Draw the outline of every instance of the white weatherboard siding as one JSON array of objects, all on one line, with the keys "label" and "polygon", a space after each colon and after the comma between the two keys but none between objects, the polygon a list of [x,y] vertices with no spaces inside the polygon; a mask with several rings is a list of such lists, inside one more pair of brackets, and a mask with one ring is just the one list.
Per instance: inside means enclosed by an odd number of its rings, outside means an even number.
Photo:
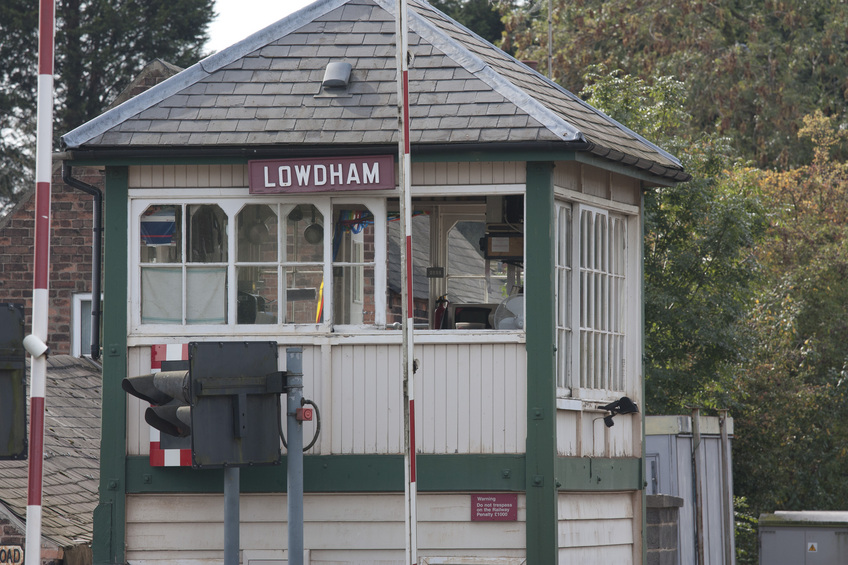
[{"label": "white weatherboard siding", "polygon": [[[304,543],[312,564],[401,563],[403,558],[403,496],[399,494],[306,494],[304,502]],[[223,554],[223,495],[130,495],[127,506],[127,561],[134,565],[174,562],[198,564],[221,559]],[[614,556],[615,562],[625,564],[638,563],[641,550],[639,539],[640,510],[639,495],[632,493],[561,493],[558,504],[560,563],[604,563]],[[518,522],[470,522],[470,494],[419,494],[419,556],[520,557],[524,555],[525,533],[525,499],[519,494]],[[287,540],[285,494],[241,494],[241,546],[244,557],[255,556],[273,560],[284,559]]]},{"label": "white weatherboard siding", "polygon": [[[523,453],[526,434],[526,355],[523,343],[507,341],[484,342],[483,334],[465,336],[464,343],[418,343],[414,356],[421,362],[416,378],[416,430],[419,452],[431,454],[474,453]],[[400,369],[401,346],[398,336],[382,336],[383,343],[367,343],[376,339],[361,337],[342,338],[317,346],[303,346],[304,396],[317,402],[321,415],[321,437],[309,454],[394,454],[403,452],[403,408]],[[149,454],[149,430],[143,419],[144,405],[137,399],[128,397],[128,453],[136,456]],[[130,375],[150,373],[150,346],[143,346],[130,349],[129,361]],[[313,436],[315,422],[304,424],[305,443]],[[280,360],[284,363],[286,338],[280,335]]]},{"label": "white weatherboard siding", "polygon": [[640,540],[641,522],[641,493],[622,492],[618,493],[560,493],[558,501],[558,513],[559,563],[615,563],[623,565],[641,563],[641,544]]},{"label": "white weatherboard siding", "polygon": [[[314,495],[306,494],[304,502],[304,546],[309,552],[312,564],[357,563],[402,563],[404,548],[403,530],[404,503],[402,494],[334,494]],[[199,564],[221,559],[223,555],[223,495],[131,495],[127,502],[127,561],[134,565],[174,562]],[[525,533],[525,499],[519,495],[518,522],[471,522],[471,497],[466,494],[418,494],[419,519],[418,538],[420,556],[520,557],[524,555]],[[240,501],[240,542],[244,562],[252,556],[275,560],[284,559],[287,540],[285,495],[242,494]]]}]

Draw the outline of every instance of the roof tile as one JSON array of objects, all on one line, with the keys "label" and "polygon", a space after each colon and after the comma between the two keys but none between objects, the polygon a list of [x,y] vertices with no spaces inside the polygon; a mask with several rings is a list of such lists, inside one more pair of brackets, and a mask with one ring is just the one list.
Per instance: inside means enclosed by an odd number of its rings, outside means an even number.
[{"label": "roof tile", "polygon": [[[299,12],[192,67],[63,137],[69,147],[176,145],[262,145],[358,143],[392,144],[396,139],[396,81],[393,0],[318,0],[311,10]],[[414,56],[410,69],[410,97],[414,143],[553,141],[591,141],[598,155],[657,166],[669,178],[686,177],[676,159],[606,117],[554,83],[509,56],[419,0],[409,0],[409,50]],[[353,67],[348,95],[332,96],[319,92],[326,64],[335,60],[349,61]]]}]

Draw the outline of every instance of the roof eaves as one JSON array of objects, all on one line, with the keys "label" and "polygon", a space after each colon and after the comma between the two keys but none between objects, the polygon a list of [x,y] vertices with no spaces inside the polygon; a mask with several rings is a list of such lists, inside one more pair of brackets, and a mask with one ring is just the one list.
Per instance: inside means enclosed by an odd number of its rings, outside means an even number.
[{"label": "roof eaves", "polygon": [[64,148],[77,148],[97,137],[126,120],[150,108],[156,104],[206,78],[213,73],[279,38],[288,34],[333,10],[345,4],[348,0],[320,0],[253,34],[241,41],[215,54],[209,56],[174,76],[67,133],[61,137],[61,143]]},{"label": "roof eaves", "polygon": [[[555,135],[564,141],[585,141],[582,132],[558,116],[532,97],[525,91],[506,79],[485,62],[422,16],[413,11],[409,11],[410,28],[448,56],[470,73],[490,86],[496,91],[540,123]],[[394,16],[397,4],[391,0],[374,0],[375,3]],[[480,38],[469,31],[474,36]]]}]

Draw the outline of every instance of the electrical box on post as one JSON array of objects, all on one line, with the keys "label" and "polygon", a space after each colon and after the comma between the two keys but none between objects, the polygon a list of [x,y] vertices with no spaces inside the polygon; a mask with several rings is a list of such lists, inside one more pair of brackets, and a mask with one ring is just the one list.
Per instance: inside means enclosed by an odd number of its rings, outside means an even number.
[{"label": "electrical box on post", "polygon": [[22,305],[4,303],[0,303],[0,459],[27,459],[26,403],[26,370],[25,351],[23,346],[24,332],[24,314]]}]

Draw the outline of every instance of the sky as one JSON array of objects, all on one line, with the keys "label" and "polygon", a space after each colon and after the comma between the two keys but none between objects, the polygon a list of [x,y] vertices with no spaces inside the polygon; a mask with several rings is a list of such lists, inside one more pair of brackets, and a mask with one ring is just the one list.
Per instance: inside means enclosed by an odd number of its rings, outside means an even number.
[{"label": "sky", "polygon": [[217,52],[239,41],[311,3],[314,0],[215,0],[215,12],[219,15],[209,26],[210,39],[206,46],[207,52]]}]

